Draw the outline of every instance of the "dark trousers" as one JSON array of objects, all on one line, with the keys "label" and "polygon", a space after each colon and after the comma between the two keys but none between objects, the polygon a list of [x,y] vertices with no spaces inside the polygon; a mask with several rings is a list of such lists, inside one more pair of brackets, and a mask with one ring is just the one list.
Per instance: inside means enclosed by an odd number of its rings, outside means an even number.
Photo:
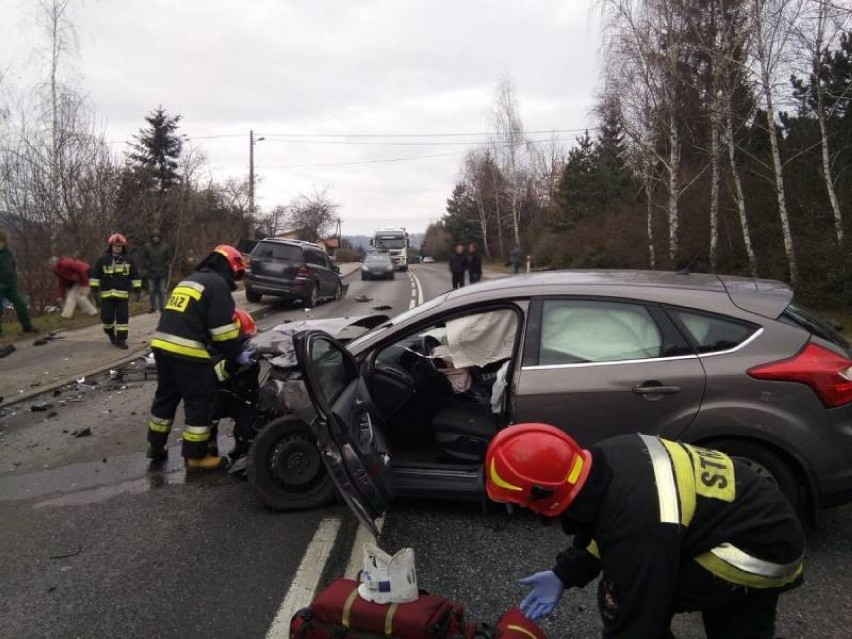
[{"label": "dark trousers", "polygon": [[481,272],[471,271],[469,273],[469,283],[472,284],[479,282],[482,278],[482,276]]},{"label": "dark trousers", "polygon": [[215,442],[218,434],[218,422],[224,418],[231,418],[234,422],[233,434],[235,442],[234,448],[229,454],[234,458],[241,457],[248,452],[256,435],[256,431],[254,423],[254,413],[250,404],[232,391],[219,388],[217,395],[216,406],[214,413],[214,424],[211,436],[211,443]]},{"label": "dark trousers", "polygon": [[100,312],[104,331],[113,342],[121,342],[127,340],[129,328],[129,300],[111,297],[101,298],[101,307]]},{"label": "dark trousers", "polygon": [[464,286],[465,275],[465,271],[457,272],[453,271],[451,274],[452,276],[452,283],[453,289],[460,288]]},{"label": "dark trousers", "polygon": [[748,588],[731,584],[713,575],[693,561],[687,561],[681,569],[673,613],[701,611],[707,639],[773,639],[775,635],[776,608],[781,590],[771,589]]},{"label": "dark trousers", "polygon": [[2,314],[2,304],[4,299],[8,299],[15,309],[18,319],[24,329],[29,329],[32,325],[26,302],[16,282],[11,284],[0,284],[0,314]]},{"label": "dark trousers", "polygon": [[202,458],[207,455],[214,409],[217,397],[218,384],[212,363],[208,361],[200,361],[196,362],[170,355],[161,351],[155,350],[154,355],[157,367],[158,383],[148,424],[148,441],[153,447],[165,448],[177,408],[182,399],[184,403],[185,423],[182,446],[182,455],[186,458]]},{"label": "dark trousers", "polygon": [[149,305],[149,309],[163,311],[165,300],[165,277],[161,275],[154,275],[148,274]]}]

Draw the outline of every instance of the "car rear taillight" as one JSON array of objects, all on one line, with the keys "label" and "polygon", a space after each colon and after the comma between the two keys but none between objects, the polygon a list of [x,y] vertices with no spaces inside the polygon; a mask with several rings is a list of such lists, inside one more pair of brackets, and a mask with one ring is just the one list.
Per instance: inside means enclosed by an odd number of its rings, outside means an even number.
[{"label": "car rear taillight", "polygon": [[748,370],[748,375],[757,379],[798,382],[806,384],[812,388],[826,407],[833,408],[852,402],[852,361],[828,349],[810,342],[806,347],[793,357],[763,365]]},{"label": "car rear taillight", "polygon": [[299,268],[297,274],[300,277],[308,277],[309,275],[309,270],[307,264],[302,264]]}]

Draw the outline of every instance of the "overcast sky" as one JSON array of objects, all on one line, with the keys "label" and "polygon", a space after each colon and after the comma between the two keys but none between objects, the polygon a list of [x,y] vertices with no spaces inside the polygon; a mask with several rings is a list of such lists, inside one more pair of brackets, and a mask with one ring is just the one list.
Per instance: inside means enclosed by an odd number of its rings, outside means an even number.
[{"label": "overcast sky", "polygon": [[[249,129],[266,139],[255,144],[257,206],[268,209],[316,186],[327,186],[340,207],[344,234],[367,234],[380,225],[402,224],[418,232],[441,216],[465,152],[486,138],[482,135],[447,137],[316,137],[338,135],[481,134],[489,130],[496,86],[502,75],[513,79],[525,130],[581,129],[592,124],[590,111],[597,86],[600,54],[599,27],[590,0],[454,0],[251,0],[72,0],[80,52],[62,71],[89,95],[117,152],[144,123],[143,116],[161,104],[169,113],[182,115],[182,131],[204,149],[214,178],[248,176]],[[44,75],[44,65],[35,50],[46,43],[34,20],[36,0],[0,0],[0,66],[7,67],[20,92]],[[563,133],[569,143],[575,134]]]}]

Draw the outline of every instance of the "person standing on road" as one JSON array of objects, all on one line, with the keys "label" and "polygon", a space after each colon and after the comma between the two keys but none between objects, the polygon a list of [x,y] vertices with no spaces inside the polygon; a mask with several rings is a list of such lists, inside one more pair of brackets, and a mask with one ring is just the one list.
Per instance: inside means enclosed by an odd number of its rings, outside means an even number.
[{"label": "person standing on road", "polygon": [[98,261],[93,270],[93,275],[90,281],[91,287],[100,290],[100,305],[103,328],[113,345],[122,349],[128,349],[127,340],[129,329],[129,298],[132,290],[138,291],[141,287],[141,279],[132,260],[127,257],[126,239],[119,232],[109,236],[107,251]]},{"label": "person standing on road", "polygon": [[98,311],[89,299],[90,285],[89,271],[90,267],[88,263],[68,257],[53,256],[47,261],[50,267],[57,277],[57,303],[64,306],[60,318],[71,319],[78,305],[88,315],[93,317],[98,315]]},{"label": "person standing on road", "polygon": [[226,460],[208,449],[218,389],[218,383],[210,348],[219,352],[230,370],[254,364],[251,351],[243,350],[240,340],[240,327],[234,320],[235,307],[232,292],[245,273],[245,262],[239,251],[232,246],[219,245],[201,262],[193,273],[183,280],[172,290],[151,343],[157,368],[158,384],[148,423],[148,458],[155,462],[162,462],[167,456],[166,446],[179,402],[184,401],[185,425],[182,440],[182,453],[188,471],[215,470],[225,466]]},{"label": "person standing on road", "polygon": [[463,243],[458,243],[455,248],[455,253],[451,256],[449,264],[451,274],[453,290],[464,286],[465,277],[465,273],[468,267],[468,257],[465,252],[465,247]]},{"label": "person standing on road", "polygon": [[520,246],[515,245],[510,254],[510,258],[513,270],[513,274],[519,274],[522,260],[523,256]]},{"label": "person standing on road", "polygon": [[477,246],[475,242],[471,242],[468,246],[468,263],[469,283],[474,284],[482,279],[482,263],[481,254],[477,251]]},{"label": "person standing on road", "polygon": [[149,295],[149,313],[162,312],[165,302],[165,288],[172,257],[171,247],[163,241],[159,229],[155,229],[151,234],[151,239],[143,248],[143,264],[147,279]]},{"label": "person standing on road", "polygon": [[[13,305],[22,328],[25,333],[37,333],[38,331],[32,324],[27,305],[18,285],[17,266],[14,254],[8,246],[8,237],[5,231],[0,230],[0,314],[2,314],[2,305],[4,300],[8,300]],[[2,326],[0,326],[0,335],[2,335]]]},{"label": "person standing on road", "polygon": [[795,510],[775,484],[755,473],[751,468],[723,453],[641,434],[615,437],[584,450],[565,432],[546,424],[520,424],[504,429],[491,441],[486,457],[486,489],[491,500],[514,503],[550,518],[559,517],[565,533],[574,536],[572,547],[558,555],[554,568],[520,580],[531,589],[520,607],[533,620],[551,614],[566,588],[585,586],[602,572],[598,595],[604,638],[671,639],[670,622],[675,613],[700,610],[708,639],[773,639],[778,595],[801,584],[805,537]]}]

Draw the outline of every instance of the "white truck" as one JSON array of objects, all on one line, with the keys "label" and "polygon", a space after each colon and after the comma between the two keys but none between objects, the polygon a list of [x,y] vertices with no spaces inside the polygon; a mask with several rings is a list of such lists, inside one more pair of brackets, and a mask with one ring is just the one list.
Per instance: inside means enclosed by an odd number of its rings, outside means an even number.
[{"label": "white truck", "polygon": [[389,253],[394,264],[398,270],[403,271],[408,270],[409,249],[410,240],[406,229],[401,227],[395,227],[391,228],[383,228],[376,230],[374,237],[369,241],[374,250]]}]

